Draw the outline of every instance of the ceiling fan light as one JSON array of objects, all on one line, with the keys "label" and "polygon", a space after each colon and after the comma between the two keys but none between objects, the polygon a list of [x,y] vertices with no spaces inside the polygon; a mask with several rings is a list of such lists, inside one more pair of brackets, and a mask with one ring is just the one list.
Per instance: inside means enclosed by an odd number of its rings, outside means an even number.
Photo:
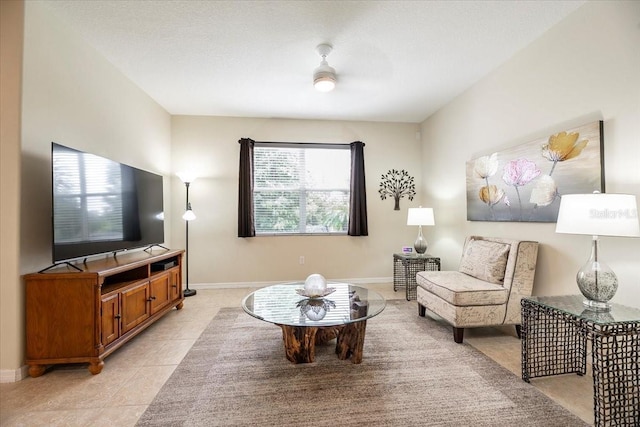
[{"label": "ceiling fan light", "polygon": [[328,92],[332,91],[335,87],[335,80],[330,78],[321,78],[314,81],[314,88],[320,92]]},{"label": "ceiling fan light", "polygon": [[328,92],[334,89],[336,84],[336,78],[335,73],[331,67],[325,66],[327,67],[320,66],[314,73],[314,86],[318,91],[323,92]]}]

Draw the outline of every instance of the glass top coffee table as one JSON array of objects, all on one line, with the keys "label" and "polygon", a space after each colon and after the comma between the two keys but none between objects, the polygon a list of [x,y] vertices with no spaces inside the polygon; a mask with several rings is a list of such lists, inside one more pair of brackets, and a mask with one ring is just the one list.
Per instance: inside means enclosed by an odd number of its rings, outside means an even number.
[{"label": "glass top coffee table", "polygon": [[386,304],[384,298],[376,292],[365,288],[344,283],[327,283],[327,289],[334,291],[320,298],[310,298],[300,295],[304,287],[303,281],[276,285],[263,288],[251,293],[243,299],[242,306],[245,312],[258,319],[275,324],[282,329],[286,358],[293,363],[309,363],[314,361],[316,343],[323,342],[336,338],[336,353],[341,360],[350,359],[356,364],[362,361],[366,321],[382,312]]}]

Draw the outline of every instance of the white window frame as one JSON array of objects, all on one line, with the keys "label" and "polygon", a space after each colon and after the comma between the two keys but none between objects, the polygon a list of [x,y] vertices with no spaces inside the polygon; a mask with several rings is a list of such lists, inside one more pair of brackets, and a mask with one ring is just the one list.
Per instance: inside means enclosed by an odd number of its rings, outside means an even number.
[{"label": "white window frame", "polygon": [[[298,231],[294,232],[290,231],[283,232],[267,231],[260,231],[258,228],[258,218],[259,210],[256,204],[256,193],[270,190],[263,188],[259,188],[255,181],[256,171],[254,170],[253,207],[255,220],[254,221],[256,228],[256,236],[276,236],[309,235],[320,235],[325,236],[334,235],[345,236],[348,232],[348,217],[350,206],[350,193],[351,189],[350,176],[350,161],[346,171],[349,177],[349,182],[346,188],[316,188],[310,189],[305,187],[305,182],[302,178],[300,186],[289,190],[299,192],[300,196],[299,209]],[[310,191],[337,191],[346,193],[346,221],[343,231],[306,231],[306,197]],[[297,143],[255,142],[254,149],[254,169],[256,168],[255,163],[256,151],[266,148],[270,149],[287,148],[307,150],[321,149],[340,150],[347,150],[350,156],[350,144]],[[298,167],[303,168],[305,163],[299,163]],[[301,170],[299,175],[304,177],[304,170]],[[328,170],[333,165],[327,165]]]}]

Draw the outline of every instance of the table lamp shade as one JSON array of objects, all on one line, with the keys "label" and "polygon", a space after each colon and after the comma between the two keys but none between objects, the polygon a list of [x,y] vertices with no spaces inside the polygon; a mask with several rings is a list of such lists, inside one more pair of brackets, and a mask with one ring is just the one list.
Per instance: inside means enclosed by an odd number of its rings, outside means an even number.
[{"label": "table lamp shade", "polygon": [[593,310],[604,311],[610,308],[609,300],[615,295],[618,287],[618,281],[616,275],[607,264],[603,262],[599,255],[599,245],[598,236],[631,237],[640,237],[640,225],[638,221],[636,195],[614,194],[592,193],[594,194],[571,194],[562,196],[558,216],[556,228],[557,233],[592,235],[592,245],[590,257],[578,272],[576,276],[576,281],[581,292],[586,298],[584,305]]},{"label": "table lamp shade", "polygon": [[417,208],[409,208],[408,210],[407,225],[428,225],[432,226],[435,225],[433,209],[431,208],[424,208],[421,207]]},{"label": "table lamp shade", "polygon": [[603,236],[630,237],[640,237],[640,227],[637,214],[636,195],[620,194],[592,193],[594,194],[570,194],[562,196],[558,215],[556,233],[581,234]]}]

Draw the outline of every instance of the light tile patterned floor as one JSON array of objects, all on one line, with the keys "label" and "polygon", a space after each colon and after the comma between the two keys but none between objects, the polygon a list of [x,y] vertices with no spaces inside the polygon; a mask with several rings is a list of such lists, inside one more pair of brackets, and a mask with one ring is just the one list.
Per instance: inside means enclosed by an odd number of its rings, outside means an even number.
[{"label": "light tile patterned floor", "polygon": [[[106,359],[103,371],[100,375],[92,376],[83,365],[60,366],[37,378],[29,378],[16,383],[0,384],[0,426],[133,426],[200,334],[221,307],[239,307],[242,298],[255,289],[235,288],[214,290],[198,290],[197,296],[186,299],[183,311],[173,311]],[[566,375],[532,380],[532,384],[553,399],[589,423],[593,423],[592,381],[590,376]],[[511,328],[484,328],[465,331],[465,342],[475,347],[520,377],[520,342],[515,336],[515,331]],[[388,299],[405,299],[402,291],[394,292],[391,284],[365,285],[381,293]],[[415,306],[415,301],[406,302]]]}]

